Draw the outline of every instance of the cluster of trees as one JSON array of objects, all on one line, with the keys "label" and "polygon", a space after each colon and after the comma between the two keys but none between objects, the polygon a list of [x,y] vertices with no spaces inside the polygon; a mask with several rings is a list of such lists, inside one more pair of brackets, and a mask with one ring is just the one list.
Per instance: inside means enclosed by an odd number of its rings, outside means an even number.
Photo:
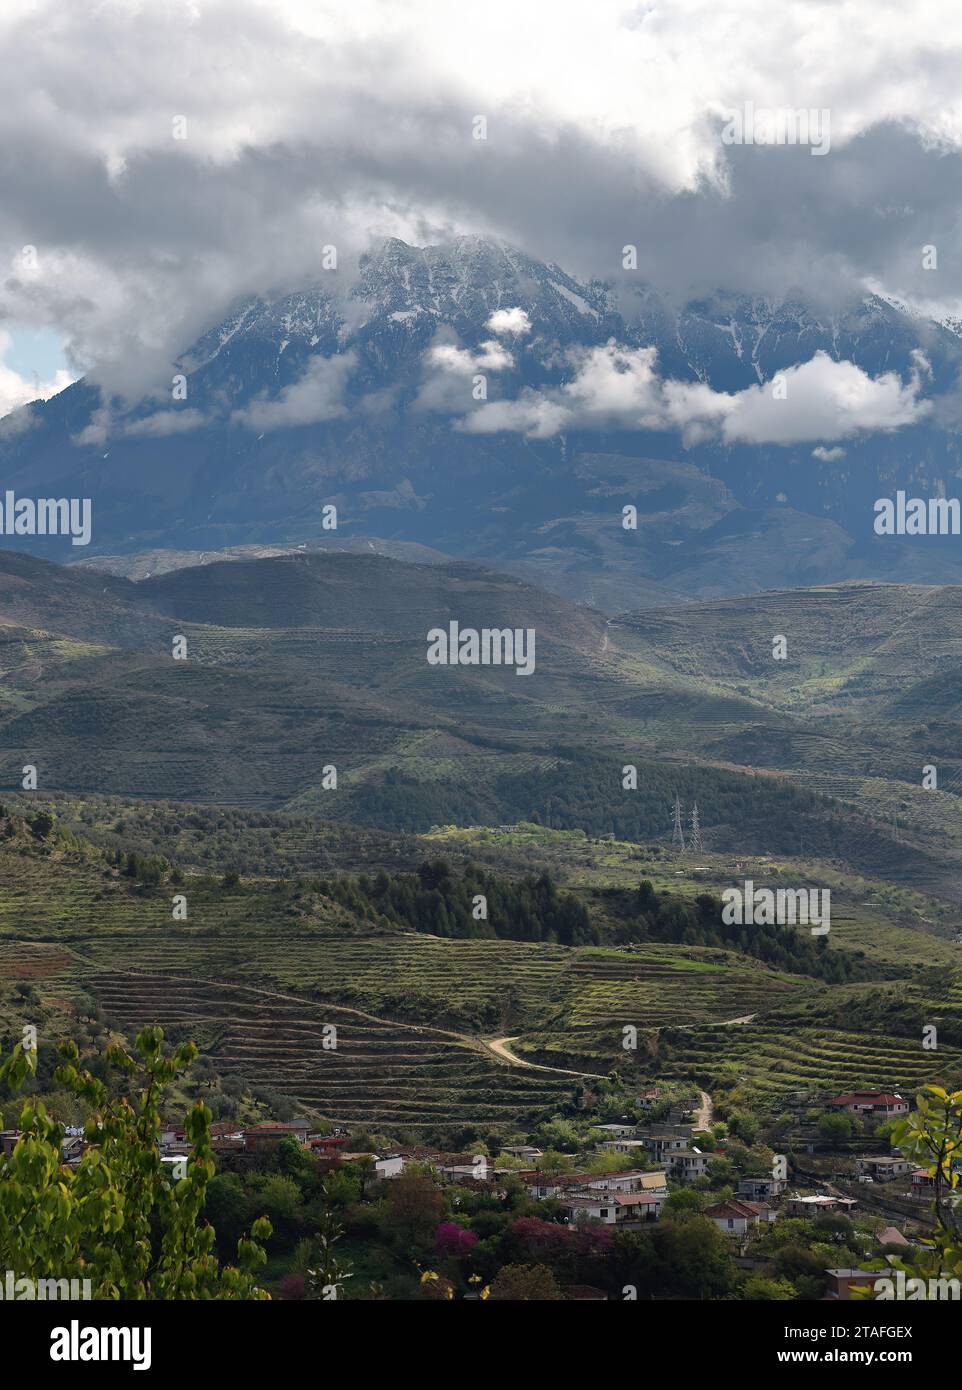
[{"label": "cluster of trees", "polygon": [[109,862],[120,868],[125,876],[144,886],[151,887],[161,884],[169,877],[175,884],[183,881],[181,872],[172,866],[169,860],[162,856],[153,854],[143,855],[134,850],[125,850],[118,848],[107,855]]},{"label": "cluster of trees", "polygon": [[444,860],[423,862],[416,873],[390,876],[382,870],[373,877],[343,878],[321,882],[320,890],[346,907],[365,915],[377,914],[405,928],[444,937],[471,938],[503,938],[526,941],[547,941],[573,946],[595,943],[601,938],[583,903],[570,893],[560,892],[547,874],[510,881],[475,865],[467,865],[458,876]]},{"label": "cluster of trees", "polygon": [[863,952],[828,948],[827,937],[814,938],[790,926],[726,923],[722,919],[722,902],[709,893],[699,895],[691,902],[665,893],[657,894],[647,878],[631,893],[613,889],[605,893],[605,901],[624,923],[618,939],[628,942],[665,942],[734,950],[757,958],[781,970],[813,976],[831,983],[841,983],[871,978],[879,972],[866,961]]}]

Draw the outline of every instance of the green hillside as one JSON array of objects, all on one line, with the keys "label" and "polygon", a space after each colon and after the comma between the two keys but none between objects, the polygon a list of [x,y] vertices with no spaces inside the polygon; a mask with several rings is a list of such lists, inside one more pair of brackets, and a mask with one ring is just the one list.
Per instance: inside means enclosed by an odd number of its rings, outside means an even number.
[{"label": "green hillside", "polygon": [[[575,1072],[676,1080],[712,1089],[745,1078],[764,1107],[774,1110],[799,1088],[816,1092],[856,1085],[912,1086],[962,1066],[962,976],[955,946],[842,899],[841,919],[819,949],[855,973],[856,984],[828,983],[823,969],[802,953],[794,970],[765,958],[773,943],[792,951],[790,937],[745,936],[742,949],[694,944],[688,935],[712,878],[725,878],[720,860],[679,871],[656,849],[647,865],[636,847],[531,827],[527,853],[517,856],[512,845],[526,833],[444,832],[419,842],[362,832],[361,847],[334,827],[313,827],[336,868],[335,875],[233,878],[192,871],[143,848],[143,833],[163,808],[129,808],[124,814],[141,834],[137,849],[120,850],[119,816],[102,845],[87,837],[85,816],[101,827],[118,805],[90,803],[0,815],[0,1029],[13,1038],[28,1017],[47,1047],[95,1008],[100,1027],[122,1036],[159,1021],[172,1038],[195,1037],[217,1088],[260,1088],[274,1114],[292,1107],[323,1120],[422,1134],[515,1133],[570,1105]],[[412,862],[436,859],[443,845],[455,883],[478,852],[488,863],[486,886],[496,923],[450,920],[447,937],[427,929],[415,895],[412,919],[378,881],[407,894]],[[564,896],[574,893],[600,946],[512,938],[541,907],[522,893],[525,876],[558,865]],[[658,912],[644,908],[647,930],[666,938],[638,942],[627,885],[654,873]],[[250,826],[251,813],[230,812],[221,833],[232,836],[231,820],[266,857],[276,841],[271,825]],[[513,1066],[490,1051],[488,1040],[510,1035],[516,1055],[547,1070]],[[283,856],[302,841],[304,824],[286,818],[275,834]],[[920,1048],[921,1024],[940,1028],[938,1054]],[[537,930],[554,936],[565,927],[548,913]],[[187,899],[186,920],[171,913],[175,893]],[[325,1048],[325,1026],[337,1029],[338,1049]],[[683,940],[670,936],[687,919]]]},{"label": "green hillside", "polygon": [[[318,553],[183,569],[137,583],[76,569],[0,555],[0,621],[8,623],[6,698],[0,702],[0,785],[17,792],[25,764],[37,766],[40,791],[267,809],[415,834],[438,824],[494,824],[538,817],[550,825],[635,840],[667,839],[674,795],[698,804],[707,844],[716,849],[838,857],[857,873],[885,876],[952,899],[962,885],[962,822],[954,799],[944,791],[933,840],[930,815],[906,798],[913,768],[952,745],[951,689],[941,688],[948,714],[930,737],[887,704],[854,719],[818,708],[813,693],[844,662],[848,671],[879,657],[886,614],[900,591],[872,585],[695,605],[612,622],[525,583],[464,565],[408,565],[382,556]],[[501,667],[436,667],[426,663],[426,631],[453,620],[464,626],[533,628],[537,635],[537,667],[529,677]],[[772,625],[788,629],[793,672],[768,658]],[[170,642],[179,634],[187,641],[187,660],[174,660]],[[938,590],[938,611],[950,612],[955,590]],[[622,786],[625,766],[638,769],[637,790]],[[954,776],[949,758],[942,786]]]}]

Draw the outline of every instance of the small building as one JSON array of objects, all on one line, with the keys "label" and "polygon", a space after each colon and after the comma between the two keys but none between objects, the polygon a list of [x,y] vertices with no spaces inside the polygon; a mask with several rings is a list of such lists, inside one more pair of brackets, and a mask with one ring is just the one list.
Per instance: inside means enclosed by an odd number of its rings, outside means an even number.
[{"label": "small building", "polygon": [[399,1153],[393,1153],[376,1156],[374,1164],[375,1173],[378,1178],[390,1179],[399,1176],[403,1171],[405,1164],[405,1156]]},{"label": "small building", "polygon": [[0,1156],[7,1159],[11,1156],[20,1136],[20,1131],[17,1129],[8,1129],[4,1130],[0,1130]]},{"label": "small building", "polygon": [[330,1135],[309,1135],[306,1144],[311,1150],[323,1155],[331,1154],[345,1149],[348,1136],[341,1134],[332,1134]]},{"label": "small building", "polygon": [[624,1123],[609,1123],[591,1126],[592,1128],[604,1134],[611,1139],[635,1137],[637,1126],[633,1123],[626,1122]]},{"label": "small building", "polygon": [[650,1110],[660,1103],[661,1093],[657,1087],[653,1087],[640,1092],[635,1099],[635,1104],[638,1109],[644,1111]]},{"label": "small building", "polygon": [[264,1122],[244,1131],[245,1148],[249,1151],[256,1152],[275,1147],[287,1138],[292,1138],[302,1145],[306,1144],[310,1127],[307,1121],[299,1122]]},{"label": "small building", "polygon": [[611,1225],[616,1224],[616,1199],[614,1195],[594,1194],[569,1194],[559,1198],[559,1204],[567,1212],[569,1223],[574,1226],[591,1221],[598,1221]]},{"label": "small building", "polygon": [[640,1225],[657,1221],[661,1214],[668,1195],[667,1188],[663,1191],[638,1192],[616,1195],[617,1209],[616,1224],[622,1226]]},{"label": "small building", "polygon": [[236,1155],[244,1153],[245,1147],[243,1136],[229,1136],[212,1137],[211,1146],[214,1154],[222,1158],[231,1155]]},{"label": "small building", "polygon": [[825,1271],[829,1283],[826,1298],[846,1300],[851,1299],[853,1287],[874,1287],[875,1281],[884,1276],[883,1272],[852,1269],[829,1269]]},{"label": "small building", "polygon": [[785,1180],[767,1176],[759,1177],[746,1177],[739,1179],[735,1196],[753,1201],[764,1200],[770,1201],[779,1198],[784,1191],[786,1186]]},{"label": "small building", "polygon": [[61,1143],[61,1161],[71,1167],[76,1167],[80,1162],[86,1147],[85,1140],[77,1136],[64,1137]]},{"label": "small building", "polygon": [[572,1192],[559,1200],[560,1207],[567,1211],[570,1225],[577,1227],[594,1220],[609,1225],[629,1228],[636,1227],[658,1220],[667,1196],[656,1193],[596,1194]]},{"label": "small building", "polygon": [[691,1125],[677,1124],[637,1130],[637,1135],[648,1151],[658,1158],[667,1152],[684,1150],[690,1146],[693,1131]]},{"label": "small building", "polygon": [[911,1105],[899,1094],[880,1091],[856,1091],[835,1097],[827,1102],[829,1109],[855,1114],[867,1118],[884,1119],[907,1115]]},{"label": "small building", "polygon": [[686,1183],[706,1175],[709,1157],[696,1148],[681,1152],[671,1153],[667,1156],[667,1167],[670,1175]]},{"label": "small building", "polygon": [[192,1143],[186,1140],[184,1140],[158,1146],[163,1161],[174,1160],[189,1156],[193,1149]]},{"label": "small building", "polygon": [[935,1196],[935,1177],[925,1169],[913,1170],[910,1177],[911,1185],[911,1196],[917,1200],[933,1201]]},{"label": "small building", "polygon": [[346,1147],[349,1136],[341,1132],[328,1135],[309,1135],[306,1146],[309,1152],[315,1156],[318,1170],[322,1172],[329,1172],[339,1168],[344,1161],[347,1153]]},{"label": "small building", "polygon": [[855,1199],[820,1193],[812,1195],[800,1196],[797,1193],[786,1197],[784,1208],[785,1215],[797,1217],[812,1218],[827,1212],[839,1211],[847,1215],[858,1205]]},{"label": "small building", "polygon": [[881,1246],[895,1246],[909,1248],[911,1243],[898,1229],[892,1226],[888,1226],[877,1232],[875,1236],[876,1243]]},{"label": "small building", "polygon": [[576,1185],[589,1191],[610,1192],[625,1194],[641,1191],[668,1193],[665,1172],[649,1172],[635,1170],[631,1171],[589,1176]]},{"label": "small building", "polygon": [[565,1190],[566,1182],[570,1184],[570,1176],[565,1174],[547,1174],[534,1171],[522,1171],[517,1174],[518,1178],[523,1182],[530,1196],[540,1200],[561,1196]]},{"label": "small building", "polygon": [[875,1181],[888,1181],[911,1172],[911,1163],[900,1156],[861,1156],[857,1162],[857,1171],[860,1176],[870,1176]]},{"label": "small building", "polygon": [[528,1145],[519,1145],[515,1146],[505,1146],[501,1149],[501,1153],[526,1162],[533,1162],[543,1156],[543,1151],[538,1148]]},{"label": "small building", "polygon": [[480,1155],[477,1162],[443,1164],[438,1165],[438,1171],[443,1180],[451,1182],[458,1182],[464,1179],[474,1179],[480,1181],[486,1181],[494,1176],[494,1164],[486,1157]]},{"label": "small building", "polygon": [[626,1153],[632,1155],[639,1155],[649,1151],[645,1140],[638,1138],[618,1138],[600,1142],[597,1147],[604,1151]]},{"label": "small building", "polygon": [[213,1122],[210,1126],[210,1134],[212,1139],[243,1139],[243,1127],[235,1122]]},{"label": "small building", "polygon": [[728,1234],[744,1235],[759,1225],[772,1223],[776,1218],[776,1212],[765,1205],[736,1198],[732,1198],[725,1202],[720,1203],[706,1209],[704,1215],[713,1221],[719,1229]]}]

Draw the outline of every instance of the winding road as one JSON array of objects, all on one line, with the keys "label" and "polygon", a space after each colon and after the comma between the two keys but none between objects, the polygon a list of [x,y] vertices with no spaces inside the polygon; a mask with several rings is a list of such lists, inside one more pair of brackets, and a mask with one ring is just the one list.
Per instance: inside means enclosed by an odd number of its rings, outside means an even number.
[{"label": "winding road", "polygon": [[559,1068],[530,1062],[518,1056],[506,1045],[516,1040],[517,1035],[502,1038],[488,1039],[481,1039],[483,1046],[499,1060],[508,1064],[558,1074],[573,1076],[586,1077],[592,1079],[605,1079],[599,1074],[587,1073],[570,1069]]}]

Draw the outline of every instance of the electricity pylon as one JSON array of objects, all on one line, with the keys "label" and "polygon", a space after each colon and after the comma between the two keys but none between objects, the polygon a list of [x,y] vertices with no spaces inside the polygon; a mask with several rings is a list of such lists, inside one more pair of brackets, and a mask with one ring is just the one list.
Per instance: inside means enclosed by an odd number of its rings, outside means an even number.
[{"label": "electricity pylon", "polygon": [[698,808],[696,801],[693,806],[690,816],[690,835],[689,842],[690,848],[694,851],[702,851],[703,847],[701,837]]},{"label": "electricity pylon", "polygon": [[683,853],[686,848],[682,819],[682,809],[680,798],[676,795],[673,808],[673,821],[672,844],[678,844]]}]

